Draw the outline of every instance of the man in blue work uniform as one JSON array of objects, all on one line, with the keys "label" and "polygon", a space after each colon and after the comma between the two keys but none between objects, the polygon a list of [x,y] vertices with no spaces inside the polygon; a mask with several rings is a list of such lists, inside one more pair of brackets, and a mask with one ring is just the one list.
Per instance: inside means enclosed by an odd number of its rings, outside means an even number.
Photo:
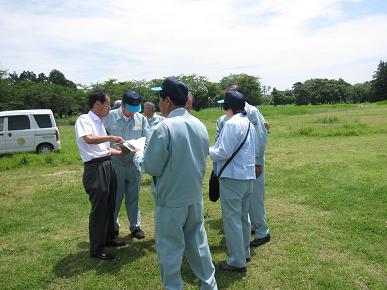
[{"label": "man in blue work uniform", "polygon": [[156,245],[162,281],[166,289],[183,289],[183,283],[180,272],[184,252],[185,253],[192,270],[201,282],[201,289],[217,289],[215,277],[215,269],[213,264],[204,226],[203,207],[202,183],[205,172],[209,145],[208,133],[206,127],[196,118],[189,114],[184,107],[187,101],[188,87],[174,77],[167,77],[160,88],[160,108],[163,115],[167,118],[157,125],[147,139],[144,152],[143,163],[143,170],[156,178],[155,206],[155,223]]},{"label": "man in blue work uniform", "polygon": [[146,102],[145,104],[144,102],[144,114],[147,119],[149,127],[149,128],[153,128],[154,127],[163,120],[164,120],[164,117],[161,116],[156,114],[155,111],[155,107],[154,103],[150,102]]},{"label": "man in blue work uniform", "polygon": [[[117,195],[115,213],[115,232],[118,236],[120,225],[118,221],[118,217],[123,198],[125,197],[125,203],[126,211],[129,222],[129,226],[132,236],[138,239],[143,239],[145,235],[141,228],[141,219],[139,205],[139,195],[141,178],[141,174],[136,168],[133,162],[133,158],[134,154],[130,152],[129,154],[112,158],[113,165],[116,171],[117,177]],[[126,140],[137,139],[141,137],[145,137],[149,128],[146,118],[140,113],[141,109],[141,95],[134,90],[128,90],[123,95],[121,107],[117,109],[110,111],[104,122],[105,127],[109,134],[120,136]]]},{"label": "man in blue work uniform", "polygon": [[[264,156],[267,143],[267,138],[269,125],[268,124],[259,110],[246,102],[245,109],[248,118],[252,124],[253,124],[257,134],[258,148],[259,148],[256,158],[257,162],[256,167],[256,174],[257,178],[254,182],[254,190],[250,197],[249,217],[251,222],[251,230],[255,237],[250,243],[250,247],[258,247],[270,241],[270,234],[266,219],[265,198],[265,161]],[[216,122],[216,139],[217,139],[225,123],[229,118],[223,114]],[[239,90],[239,85],[234,85],[226,89],[226,91],[231,90]],[[217,103],[222,103],[222,100]]]}]

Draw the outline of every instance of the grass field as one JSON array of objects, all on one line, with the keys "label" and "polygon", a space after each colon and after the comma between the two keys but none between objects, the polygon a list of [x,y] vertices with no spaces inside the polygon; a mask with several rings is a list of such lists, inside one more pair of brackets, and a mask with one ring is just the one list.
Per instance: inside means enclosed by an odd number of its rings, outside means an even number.
[{"label": "grass field", "polygon": [[[213,259],[217,270],[216,277],[220,289],[387,289],[387,262],[387,103],[380,104],[264,107],[260,108],[272,126],[266,155],[267,175],[266,204],[272,242],[252,251],[252,260],[245,275],[225,273],[218,269],[219,263],[227,258],[219,202],[211,203],[207,197],[207,184],[210,167],[209,161],[204,186],[206,227]],[[67,125],[67,120],[59,120],[63,151],[49,155],[19,154],[0,157],[0,281],[1,289],[162,289],[155,249],[153,218],[154,203],[150,191],[150,177],[146,175],[142,179],[141,200],[142,220],[146,238],[140,241],[130,239],[126,222],[122,234],[128,246],[112,250],[120,258],[112,263],[89,258],[88,241],[88,216],[90,205],[81,183],[83,169],[75,143],[73,126]],[[223,112],[218,109],[209,109],[194,114],[206,124],[213,144],[215,132],[215,121]],[[182,271],[186,289],[199,289],[199,284],[184,259]],[[121,221],[126,221],[123,209],[121,209]]]}]

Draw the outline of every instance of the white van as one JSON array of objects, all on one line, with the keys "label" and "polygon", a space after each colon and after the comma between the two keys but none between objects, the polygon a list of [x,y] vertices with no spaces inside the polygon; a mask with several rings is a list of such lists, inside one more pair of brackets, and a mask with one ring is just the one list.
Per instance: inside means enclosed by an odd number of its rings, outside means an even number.
[{"label": "white van", "polygon": [[61,148],[59,133],[52,111],[48,109],[35,109],[33,110],[26,110],[4,111],[0,112],[0,154],[5,154],[19,152],[29,152],[34,151],[38,153],[47,153],[56,150],[60,150]]}]

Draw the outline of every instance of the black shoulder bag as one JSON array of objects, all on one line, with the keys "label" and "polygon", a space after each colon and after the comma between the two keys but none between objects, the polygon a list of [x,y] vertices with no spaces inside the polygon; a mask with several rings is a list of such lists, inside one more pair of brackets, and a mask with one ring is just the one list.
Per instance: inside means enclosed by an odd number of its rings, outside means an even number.
[{"label": "black shoulder bag", "polygon": [[249,123],[249,127],[246,135],[243,141],[237,149],[237,150],[233,152],[232,156],[228,159],[222,168],[219,174],[219,178],[214,172],[214,170],[212,170],[209,181],[209,197],[210,201],[215,202],[219,199],[220,195],[219,190],[219,179],[222,173],[225,168],[231,161],[239,151],[244,144],[246,140],[249,133],[250,127],[250,121]]}]

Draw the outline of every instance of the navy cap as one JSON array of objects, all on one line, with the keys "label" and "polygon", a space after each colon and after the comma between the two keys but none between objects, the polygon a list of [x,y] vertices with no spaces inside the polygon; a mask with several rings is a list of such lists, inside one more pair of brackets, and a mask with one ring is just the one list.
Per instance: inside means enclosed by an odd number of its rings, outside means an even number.
[{"label": "navy cap", "polygon": [[142,96],[137,92],[133,90],[127,90],[123,95],[122,101],[123,101],[125,107],[129,112],[133,112],[133,113],[142,111],[141,110],[141,102]]},{"label": "navy cap", "polygon": [[162,84],[161,87],[157,87],[151,88],[151,90],[160,92],[160,94],[162,94],[166,96],[169,96],[172,101],[175,105],[184,106],[187,101],[188,89],[188,88],[185,84],[174,77],[167,77]]},{"label": "navy cap", "polygon": [[244,109],[245,105],[245,98],[243,94],[241,92],[237,91],[227,91],[224,98],[224,103],[228,105],[234,110],[240,110]]}]

